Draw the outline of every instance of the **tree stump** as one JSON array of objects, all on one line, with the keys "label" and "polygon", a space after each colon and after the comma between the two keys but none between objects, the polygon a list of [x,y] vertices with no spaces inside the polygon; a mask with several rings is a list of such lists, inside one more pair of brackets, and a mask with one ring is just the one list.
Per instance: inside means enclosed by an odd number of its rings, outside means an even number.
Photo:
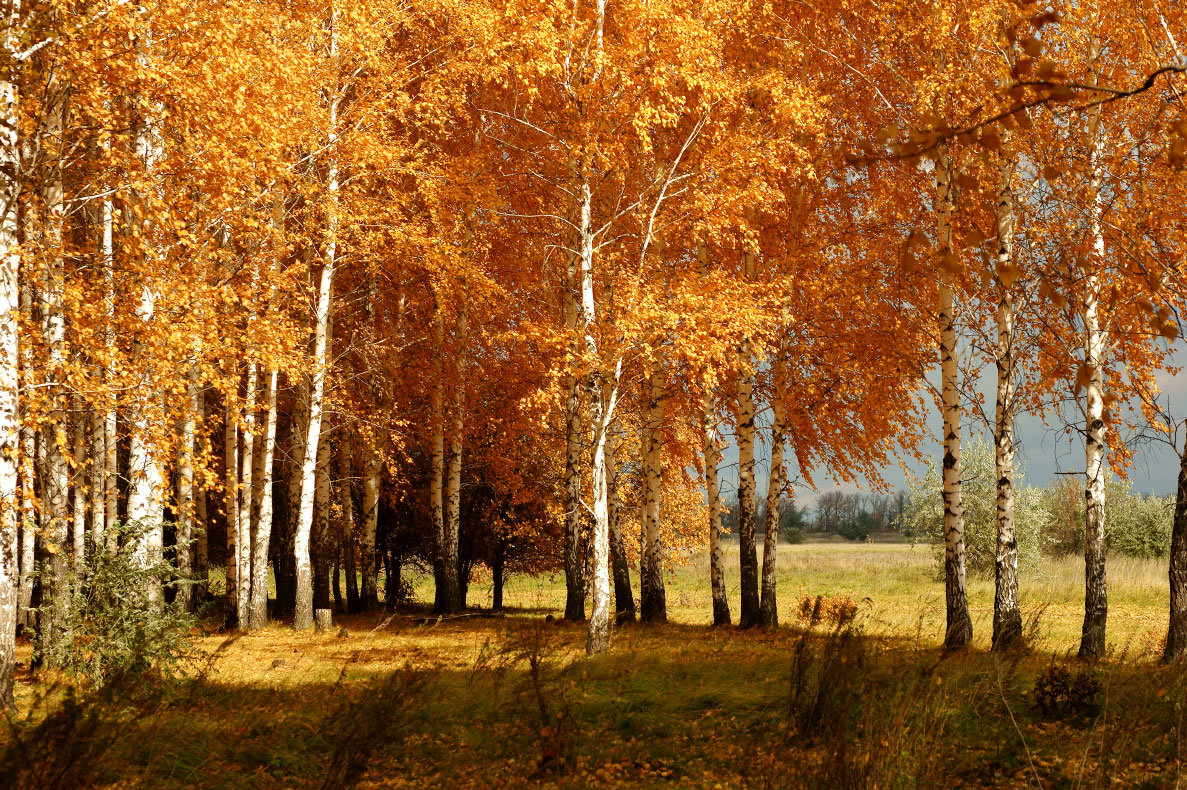
[{"label": "tree stump", "polygon": [[332,626],[332,609],[315,609],[315,631],[319,633],[324,633],[329,631]]}]

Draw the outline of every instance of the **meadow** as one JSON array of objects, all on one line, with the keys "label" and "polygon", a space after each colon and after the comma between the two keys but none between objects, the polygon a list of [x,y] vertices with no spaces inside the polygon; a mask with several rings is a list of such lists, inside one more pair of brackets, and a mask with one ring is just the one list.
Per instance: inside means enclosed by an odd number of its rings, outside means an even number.
[{"label": "meadow", "polygon": [[[26,668],[17,681],[20,716],[11,723],[0,783],[12,787],[142,786],[147,787],[688,787],[1173,786],[1183,777],[1181,733],[1187,671],[1155,663],[1163,628],[1167,582],[1162,562],[1117,558],[1110,566],[1110,656],[1094,668],[1069,660],[1078,640],[1083,569],[1079,559],[1053,560],[1022,580],[1029,649],[1002,657],[987,652],[993,581],[969,579],[977,638],[970,650],[944,657],[939,650],[944,605],[932,547],[898,542],[817,542],[780,547],[779,586],[781,627],[771,632],[710,627],[705,557],[691,557],[668,577],[669,625],[619,627],[608,655],[586,658],[584,626],[554,621],[563,607],[563,579],[512,577],[503,614],[488,612],[489,590],[479,578],[471,584],[469,617],[441,620],[414,606],[392,613],[340,617],[330,633],[296,633],[281,623],[247,634],[201,636],[190,672],[174,682],[119,685],[102,695],[70,694],[43,674],[33,679]],[[417,599],[431,599],[431,579],[415,578]],[[726,573],[736,594],[736,555]]]}]

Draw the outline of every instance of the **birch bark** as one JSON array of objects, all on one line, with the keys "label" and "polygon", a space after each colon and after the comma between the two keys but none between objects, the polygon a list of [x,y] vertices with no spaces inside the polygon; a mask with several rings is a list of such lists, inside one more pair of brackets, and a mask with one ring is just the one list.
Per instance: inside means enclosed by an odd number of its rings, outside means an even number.
[{"label": "birch bark", "polygon": [[462,455],[464,435],[465,378],[464,361],[468,321],[463,310],[458,317],[456,328],[458,345],[451,410],[452,422],[449,433],[444,523],[445,535],[443,555],[449,596],[446,611],[459,611],[465,607],[465,592],[461,583],[459,557]]},{"label": "birch bark", "polygon": [[[577,622],[585,619],[586,588],[583,571],[583,546],[581,525],[582,421],[580,397],[581,380],[572,368],[567,372],[565,401],[566,427],[565,499],[564,564],[566,583],[565,620]],[[571,366],[576,366],[580,347],[578,329],[580,306],[578,291],[579,272],[578,267],[579,256],[570,253],[567,257],[566,281],[564,291],[564,325],[571,338],[570,347]]]},{"label": "birch bark", "polygon": [[43,344],[47,355],[44,382],[49,398],[48,420],[41,428],[42,531],[49,556],[44,563],[42,577],[41,638],[52,656],[65,637],[64,624],[69,613],[70,595],[68,554],[69,528],[68,498],[70,480],[68,454],[70,443],[65,388],[65,369],[67,358],[63,304],[65,281],[65,265],[63,245],[64,204],[59,149],[62,132],[63,110],[58,81],[51,76],[46,88],[48,104],[45,109],[39,143],[42,155],[47,161],[42,188],[45,251],[41,285],[39,289]]},{"label": "birch bark", "polygon": [[[967,602],[964,532],[964,512],[962,500],[961,415],[959,397],[959,371],[957,359],[954,292],[951,284],[942,278],[939,285],[939,309],[937,321],[939,329],[943,420],[943,459],[942,490],[945,548],[945,591],[947,622],[944,644],[950,650],[966,645],[972,640],[972,625]],[[946,143],[938,145],[935,166],[937,190],[936,210],[941,254],[955,255],[952,239],[953,185],[952,163]]]},{"label": "birch bark", "polygon": [[[17,133],[20,118],[17,75],[6,70],[0,77],[0,501],[8,505],[0,509],[0,707],[11,709],[14,703],[15,641],[19,585],[17,509],[12,506],[18,498],[18,465],[21,454],[18,402],[20,382],[19,335],[16,317],[20,307],[18,278],[21,266],[17,214],[18,210],[20,154]],[[10,3],[4,42],[5,54],[10,58],[20,46],[16,36],[21,20],[21,10],[19,0]]]},{"label": "birch bark", "polygon": [[722,453],[718,446],[718,421],[711,389],[706,381],[702,420],[703,444],[709,524],[709,550],[711,593],[713,605],[713,625],[730,625],[731,618],[724,576],[724,547],[722,537],[722,508],[719,485],[718,468],[721,463]]},{"label": "birch bark", "polygon": [[[294,628],[301,630],[313,627],[313,584],[310,549],[310,540],[313,524],[316,471],[322,426],[328,358],[329,329],[332,287],[337,254],[337,240],[339,217],[339,173],[335,146],[338,140],[337,119],[341,95],[336,84],[329,99],[329,162],[326,187],[327,205],[327,245],[319,284],[314,333],[313,369],[304,457],[301,468],[301,485],[297,524],[294,539],[294,550],[296,570],[296,588],[294,614]],[[336,61],[338,56],[337,9],[336,4],[331,11],[331,32],[330,59]]]},{"label": "birch bark", "polygon": [[995,650],[1005,650],[1017,645],[1023,635],[1018,584],[1018,555],[1015,522],[1015,456],[1014,427],[1016,404],[1014,309],[1013,282],[1016,277],[1014,256],[1015,204],[1013,181],[1016,164],[1009,132],[1003,134],[998,164],[997,224],[998,248],[995,279],[998,287],[996,368],[997,378],[995,418],[995,444],[997,543],[995,563],[995,591],[992,645]]},{"label": "birch bark", "polygon": [[257,525],[253,533],[251,595],[248,614],[248,627],[253,630],[265,627],[268,621],[267,603],[268,597],[268,557],[274,517],[274,475],[276,436],[278,416],[277,407],[278,372],[275,367],[270,367],[267,373],[266,408],[264,428],[257,514]]},{"label": "birch bark", "polygon": [[[749,628],[761,624],[757,552],[755,542],[756,511],[755,460],[755,408],[753,398],[754,377],[751,339],[745,335],[737,348],[737,409],[737,440],[739,451],[739,476],[738,489],[741,596],[740,628]],[[748,281],[755,275],[755,253],[748,248],[743,254],[743,274]]]},{"label": "birch bark", "polygon": [[609,646],[610,609],[609,554],[609,496],[606,442],[616,402],[622,362],[620,357],[608,389],[600,370],[596,329],[596,306],[594,286],[595,233],[592,220],[592,192],[588,178],[583,178],[581,190],[580,239],[581,261],[581,324],[586,356],[594,361],[593,370],[587,380],[592,451],[591,475],[592,479],[594,525],[591,543],[592,573],[590,586],[591,606],[587,645],[587,654],[605,653]]},{"label": "birch bark", "polygon": [[772,403],[773,416],[770,467],[764,525],[764,543],[761,586],[760,621],[764,627],[774,628],[778,626],[778,614],[776,584],[777,578],[777,541],[779,530],[779,510],[784,480],[784,468],[783,457],[786,434],[786,412],[783,397],[785,389],[782,383],[782,366],[776,364],[776,388]]},{"label": "birch bark", "polygon": [[191,359],[187,375],[186,404],[183,418],[178,466],[178,506],[176,540],[176,558],[178,574],[183,580],[176,593],[175,605],[185,613],[193,610],[194,587],[191,582],[193,577],[194,497],[194,451],[195,447],[200,373],[196,359]]},{"label": "birch bark", "polygon": [[648,364],[644,446],[643,451],[643,490],[641,566],[640,571],[641,605],[641,620],[645,622],[666,622],[666,593],[662,572],[662,550],[660,530],[660,503],[662,484],[662,437],[665,379],[662,364],[657,360]]},{"label": "birch bark", "polygon": [[[145,567],[157,564],[162,557],[164,532],[164,499],[162,473],[154,444],[152,406],[156,399],[151,355],[144,355],[143,362],[145,367],[134,405],[130,428],[129,475],[130,479],[127,506],[127,521],[137,526],[136,541],[133,556]],[[150,185],[158,178],[156,170],[163,155],[163,140],[154,117],[141,118],[136,138],[137,155],[143,167],[146,180]],[[136,316],[144,325],[152,325],[156,319],[156,293],[152,286],[152,275],[149,270],[155,262],[157,251],[150,241],[144,258],[145,270],[141,272],[141,293],[135,310]],[[148,581],[148,596],[157,608],[163,608],[164,602],[162,580],[155,576]],[[155,231],[152,218],[155,208],[152,204],[146,206],[141,237],[151,239]],[[148,51],[152,47],[151,34],[138,58],[142,68],[149,68]],[[154,184],[152,198],[158,198]]]},{"label": "birch bark", "polygon": [[608,433],[606,440],[606,454],[609,514],[610,545],[614,590],[616,624],[636,621],[636,609],[631,586],[630,569],[621,530],[620,519],[620,504],[617,492],[617,479],[618,469],[616,457],[617,447],[617,437],[612,433]]},{"label": "birch bark", "polygon": [[[226,546],[227,557],[225,574],[227,599],[224,624],[229,628],[238,628],[243,625],[239,619],[241,597],[247,597],[249,580],[245,575],[241,566],[241,550],[243,528],[239,503],[242,493],[239,487],[239,435],[238,422],[240,418],[237,393],[229,393],[227,398],[224,431],[225,508],[227,525]],[[238,388],[238,374],[237,370],[232,387]]]},{"label": "birch bark", "polygon": [[1104,208],[1103,181],[1103,144],[1100,125],[1101,105],[1097,104],[1087,111],[1087,128],[1089,143],[1090,194],[1093,202],[1089,230],[1092,249],[1083,283],[1084,293],[1081,312],[1084,362],[1088,375],[1085,397],[1085,588],[1085,611],[1079,654],[1080,658],[1097,659],[1104,655],[1107,617],[1107,584],[1105,558],[1104,367],[1106,363],[1106,336],[1101,324],[1099,305],[1105,248],[1102,226]]}]

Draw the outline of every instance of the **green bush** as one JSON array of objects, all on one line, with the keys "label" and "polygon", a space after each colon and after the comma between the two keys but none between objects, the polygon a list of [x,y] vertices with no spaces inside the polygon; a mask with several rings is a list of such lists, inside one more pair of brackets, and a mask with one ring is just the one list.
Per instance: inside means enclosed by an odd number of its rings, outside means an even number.
[{"label": "green bush", "polygon": [[[963,503],[965,518],[966,567],[970,573],[991,575],[995,570],[997,538],[996,471],[994,448],[985,438],[975,437],[963,445]],[[934,460],[929,460],[927,472],[921,480],[911,484],[907,509],[904,515],[905,531],[936,544],[942,569],[944,544],[941,476]],[[1015,524],[1020,570],[1037,567],[1045,541],[1044,528],[1051,518],[1043,506],[1044,498],[1039,490],[1023,486],[1025,471],[1020,463],[1016,468],[1015,485]]]},{"label": "green bush", "polygon": [[[1137,494],[1132,491],[1132,483],[1106,471],[1105,486],[1105,520],[1106,542],[1110,550],[1132,557],[1161,558],[1169,554],[1174,505],[1173,498]],[[1044,491],[1045,506],[1050,515],[1047,528],[1051,537],[1050,544],[1052,553],[1059,555],[1080,554],[1084,551],[1085,520],[1084,485],[1082,478],[1063,480]]]},{"label": "green bush", "polygon": [[175,607],[154,605],[149,596],[150,582],[157,581],[166,588],[193,583],[178,577],[177,570],[168,557],[152,559],[146,564],[134,555],[135,546],[145,530],[136,525],[116,525],[118,549],[112,556],[103,551],[92,553],[82,569],[83,587],[72,599],[64,624],[67,638],[47,644],[35,637],[35,648],[38,656],[54,667],[89,680],[95,687],[151,672],[163,677],[173,677],[193,652],[192,633],[199,622],[198,616],[180,611]]}]

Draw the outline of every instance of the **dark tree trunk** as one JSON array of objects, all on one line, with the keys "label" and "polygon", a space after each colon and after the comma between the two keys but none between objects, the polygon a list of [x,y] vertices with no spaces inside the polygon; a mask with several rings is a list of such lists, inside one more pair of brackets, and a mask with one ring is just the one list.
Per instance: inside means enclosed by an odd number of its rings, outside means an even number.
[{"label": "dark tree trunk", "polygon": [[504,595],[504,557],[505,551],[501,548],[496,551],[492,564],[493,584],[493,596],[492,609],[495,611],[501,611],[504,605],[503,601]]},{"label": "dark tree trunk", "polygon": [[313,609],[329,609],[331,604],[330,597],[330,563],[327,558],[327,553],[324,546],[318,546],[313,558]]},{"label": "dark tree trunk", "polygon": [[348,611],[354,613],[363,611],[363,605],[360,597],[354,547],[349,540],[343,547],[344,554],[345,584]]},{"label": "dark tree trunk", "polygon": [[340,562],[342,547],[339,547],[339,551],[335,552],[335,556],[331,573],[331,583],[334,601],[334,607],[337,614],[342,614],[346,612],[346,603],[343,596],[341,582],[341,571]]},{"label": "dark tree trunk", "polygon": [[1170,556],[1169,578],[1170,582],[1170,614],[1168,634],[1164,654],[1164,661],[1175,661],[1187,658],[1187,439],[1185,439],[1179,475]]}]

